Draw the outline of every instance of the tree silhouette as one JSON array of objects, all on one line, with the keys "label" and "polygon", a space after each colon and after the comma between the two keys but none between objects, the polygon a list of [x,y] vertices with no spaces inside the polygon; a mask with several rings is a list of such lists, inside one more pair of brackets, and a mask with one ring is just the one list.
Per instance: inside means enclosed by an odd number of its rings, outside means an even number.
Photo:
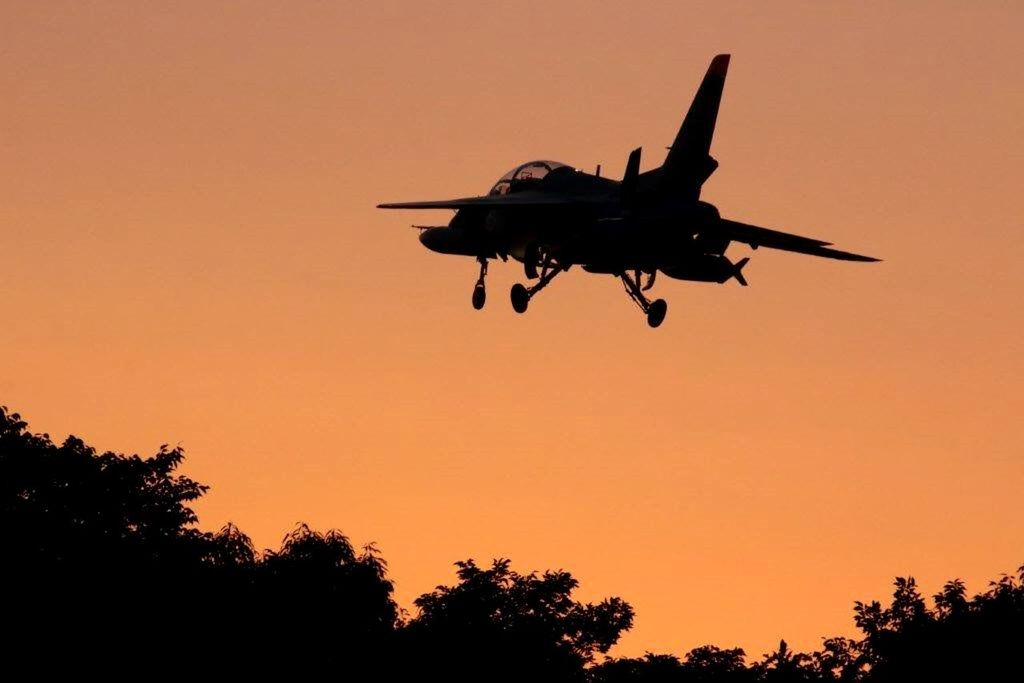
[{"label": "tree silhouette", "polygon": [[781,640],[778,649],[774,652],[764,655],[764,659],[755,666],[759,680],[767,681],[773,683],[792,683],[815,680],[817,676],[810,665],[814,658],[805,654],[792,652],[785,640]]},{"label": "tree silhouette", "polygon": [[[340,649],[365,651],[380,647],[382,638],[393,632],[398,624],[398,609],[392,598],[393,584],[387,579],[386,564],[371,547],[356,554],[347,537],[335,530],[320,534],[303,524],[284,537],[280,551],[267,551],[256,566],[255,592],[258,597],[264,623],[268,620],[281,624],[290,624],[286,639],[295,643]],[[285,633],[275,637],[285,639]]]},{"label": "tree silhouette", "polygon": [[745,666],[745,651],[739,648],[723,649],[710,645],[706,645],[692,650],[686,655],[684,669],[689,675],[688,680],[704,682],[720,682],[739,683],[753,680],[752,671]]},{"label": "tree silhouette", "polygon": [[579,582],[566,571],[518,574],[504,558],[482,568],[472,560],[458,562],[455,585],[440,586],[416,599],[417,614],[404,619],[395,602],[386,564],[372,544],[358,552],[340,531],[318,532],[301,523],[285,536],[279,549],[259,552],[243,532],[230,523],[215,533],[200,531],[192,505],[208,488],[176,472],[185,457],[180,448],[161,447],[149,458],[97,451],[73,436],[56,446],[46,434],[31,434],[21,417],[0,406],[0,533],[3,539],[1,599],[9,620],[3,642],[8,668],[28,661],[36,678],[56,668],[150,677],[218,673],[227,676],[279,674],[293,678],[326,672],[384,679],[433,678],[451,681],[589,681],[593,683],[766,683],[937,680],[1023,680],[1021,645],[1024,640],[1024,567],[991,583],[986,591],[969,598],[963,581],[952,579],[927,604],[913,577],[897,577],[888,607],[877,601],[854,603],[854,621],[863,638],[828,638],[811,654],[793,652],[785,641],[757,662],[746,664],[744,651],[708,645],[691,650],[684,658],[651,652],[640,658],[604,657],[633,622],[633,609],[618,597],[587,605],[572,599]]},{"label": "tree silhouette", "polygon": [[655,654],[648,652],[641,658],[614,658],[604,662],[591,670],[590,680],[594,683],[630,683],[634,682],[653,683],[668,683],[695,680],[684,676],[684,666],[676,656],[664,654]]},{"label": "tree silhouette", "polygon": [[593,683],[627,683],[633,681],[647,683],[675,682],[692,683],[751,683],[757,680],[757,671],[745,665],[745,652],[741,649],[722,649],[712,645],[706,645],[690,650],[682,661],[671,655],[647,653],[643,658],[630,658],[612,659],[594,668],[592,674]]},{"label": "tree silhouette", "polygon": [[965,585],[959,579],[947,582],[942,591],[934,596],[935,610],[928,609],[912,578],[896,578],[892,604],[886,609],[877,602],[865,603],[858,601],[855,607],[855,621],[866,637],[858,644],[868,667],[866,678],[873,681],[889,681],[936,678],[961,678],[965,680],[1004,680],[1013,672],[1018,679],[1024,671],[1018,655],[1024,635],[1024,567],[1020,567],[1017,577],[1006,575],[991,584],[989,590],[967,601]]},{"label": "tree silhouette", "polygon": [[843,683],[860,680],[865,673],[866,661],[861,651],[860,642],[842,637],[825,638],[821,650],[812,653],[811,660],[812,669],[815,675],[814,680]]},{"label": "tree silhouette", "polygon": [[168,648],[178,648],[174,661],[184,667],[208,654],[189,645],[213,643],[259,653],[271,645],[327,646],[334,655],[378,653],[396,628],[398,613],[384,561],[371,549],[357,554],[341,532],[317,533],[302,524],[287,536],[278,551],[256,552],[249,538],[231,524],[216,533],[200,532],[191,505],[208,488],[174,472],[183,460],[182,449],[162,447],[150,458],[98,452],[73,436],[57,447],[46,434],[31,434],[19,415],[0,407],[0,528],[4,541],[3,603],[22,625],[10,644],[28,648],[49,642],[39,634],[58,637],[68,658],[117,664],[125,668],[166,656]]},{"label": "tree silhouette", "polygon": [[404,635],[415,670],[448,680],[583,680],[583,666],[592,662],[596,654],[605,653],[632,624],[633,609],[619,598],[611,598],[596,604],[582,604],[572,599],[571,593],[579,584],[569,573],[561,571],[521,574],[511,570],[509,560],[499,559],[486,569],[469,560],[456,563],[458,583],[451,587],[442,586],[414,601],[420,612],[407,626]]}]

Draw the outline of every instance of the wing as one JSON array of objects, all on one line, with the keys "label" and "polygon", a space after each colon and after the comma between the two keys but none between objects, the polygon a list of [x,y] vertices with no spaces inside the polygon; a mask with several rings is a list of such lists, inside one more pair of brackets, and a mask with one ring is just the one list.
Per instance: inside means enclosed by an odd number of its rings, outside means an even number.
[{"label": "wing", "polygon": [[601,195],[562,195],[549,193],[525,191],[506,195],[494,195],[444,200],[423,201],[379,204],[376,208],[391,209],[459,209],[472,207],[491,208],[537,207],[544,206],[590,206],[614,203],[615,199]]},{"label": "wing", "polygon": [[760,246],[792,252],[842,260],[869,262],[876,262],[880,259],[829,248],[831,243],[819,240],[738,222],[724,219],[719,220],[719,233],[728,239],[744,243],[756,248]]}]

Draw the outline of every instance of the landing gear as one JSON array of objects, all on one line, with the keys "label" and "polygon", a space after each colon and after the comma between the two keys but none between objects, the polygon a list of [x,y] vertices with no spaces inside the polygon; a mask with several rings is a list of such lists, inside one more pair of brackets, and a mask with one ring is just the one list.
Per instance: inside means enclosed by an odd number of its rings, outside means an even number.
[{"label": "landing gear", "polygon": [[536,284],[528,288],[522,284],[517,283],[511,288],[510,297],[513,309],[518,313],[525,313],[528,307],[530,299],[560,273],[566,270],[570,267],[557,264],[553,264],[550,256],[545,255],[541,263],[542,267],[540,273],[534,275],[540,279]]},{"label": "landing gear", "polygon": [[650,327],[657,328],[663,321],[667,313],[667,302],[663,299],[657,299],[651,303],[647,311],[647,320]]},{"label": "landing gear", "polygon": [[524,266],[524,273],[527,279],[533,280],[538,279],[539,275],[537,269],[538,263],[541,263],[541,254],[540,247],[535,244],[531,244],[526,247],[523,260]]},{"label": "landing gear", "polygon": [[524,285],[517,283],[511,287],[510,297],[513,309],[520,314],[525,313],[528,307],[530,297],[530,293]]},{"label": "landing gear", "polygon": [[478,260],[481,265],[478,279],[474,287],[472,298],[472,304],[474,309],[481,310],[484,306],[486,299],[485,278],[487,271],[487,259],[479,256]]},{"label": "landing gear", "polygon": [[641,270],[637,270],[631,275],[624,272],[618,274],[625,286],[627,293],[646,315],[648,324],[652,328],[656,328],[661,325],[667,313],[667,303],[662,298],[651,302],[644,296],[643,291],[650,289],[654,281],[654,273],[651,274],[650,279],[645,287],[640,286]]}]

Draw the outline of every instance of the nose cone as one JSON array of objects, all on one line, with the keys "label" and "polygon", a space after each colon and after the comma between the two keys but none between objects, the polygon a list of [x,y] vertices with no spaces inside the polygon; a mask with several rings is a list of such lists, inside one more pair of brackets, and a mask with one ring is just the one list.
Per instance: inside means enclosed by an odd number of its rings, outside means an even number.
[{"label": "nose cone", "polygon": [[477,255],[479,251],[477,241],[469,238],[464,230],[458,228],[444,227],[434,227],[423,230],[419,236],[420,241],[426,248],[439,253],[459,255]]},{"label": "nose cone", "polygon": [[444,233],[448,231],[448,228],[437,227],[435,228],[429,228],[421,231],[419,237],[420,242],[427,248],[436,252],[443,252],[443,243],[446,242]]}]

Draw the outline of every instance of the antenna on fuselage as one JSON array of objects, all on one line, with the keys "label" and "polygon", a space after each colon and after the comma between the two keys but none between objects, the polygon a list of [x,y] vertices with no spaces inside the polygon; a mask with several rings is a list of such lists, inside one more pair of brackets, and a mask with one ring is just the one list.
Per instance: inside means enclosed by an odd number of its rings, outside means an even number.
[{"label": "antenna on fuselage", "polygon": [[600,177],[601,169],[601,164],[597,164],[595,174],[596,177]]}]

